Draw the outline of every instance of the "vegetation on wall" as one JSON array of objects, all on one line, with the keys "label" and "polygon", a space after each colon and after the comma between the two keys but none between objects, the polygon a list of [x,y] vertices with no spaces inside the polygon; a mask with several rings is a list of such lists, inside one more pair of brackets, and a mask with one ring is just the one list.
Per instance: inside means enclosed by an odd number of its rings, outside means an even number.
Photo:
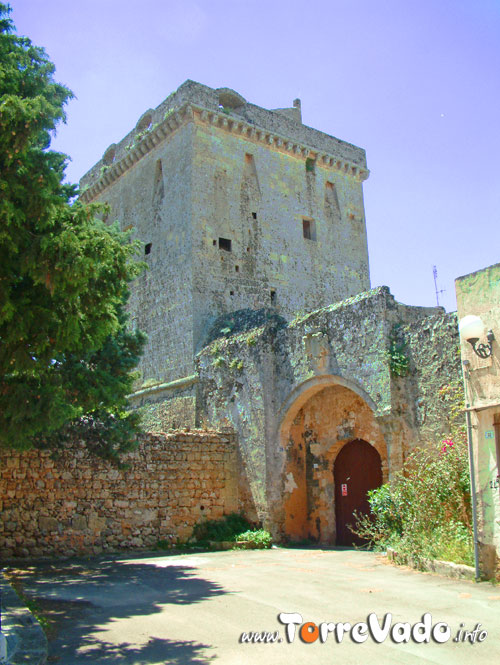
[{"label": "vegetation on wall", "polygon": [[407,353],[407,345],[402,335],[400,325],[396,324],[393,327],[389,341],[389,349],[387,353],[388,357],[390,370],[392,375],[398,377],[403,377],[408,375],[409,371],[409,359]]},{"label": "vegetation on wall", "polygon": [[37,445],[54,446],[63,434],[91,440],[93,450],[112,459],[131,444],[138,427],[138,416],[126,411],[126,396],[132,389],[131,371],[137,364],[144,340],[142,333],[127,331],[124,305],[128,296],[128,284],[142,269],[133,259],[137,249],[117,227],[104,225],[105,207],[97,204],[85,205],[76,200],[77,187],[63,182],[67,156],[50,150],[51,138],[58,123],[65,120],[65,105],[72,96],[72,92],[52,79],[55,69],[42,48],[34,46],[29,39],[17,36],[9,16],[10,8],[0,2],[0,60],[1,64],[0,124],[0,445],[21,448]]},{"label": "vegetation on wall", "polygon": [[263,328],[279,329],[286,326],[286,321],[272,309],[268,308],[262,308],[258,310],[246,309],[238,310],[223,314],[215,320],[207,336],[205,345],[209,345],[216,340],[220,340],[238,335],[248,335],[247,340],[252,334],[255,338],[262,333]]},{"label": "vegetation on wall", "polygon": [[312,158],[306,158],[305,165],[306,171],[309,172],[314,172],[315,168],[315,160]]}]

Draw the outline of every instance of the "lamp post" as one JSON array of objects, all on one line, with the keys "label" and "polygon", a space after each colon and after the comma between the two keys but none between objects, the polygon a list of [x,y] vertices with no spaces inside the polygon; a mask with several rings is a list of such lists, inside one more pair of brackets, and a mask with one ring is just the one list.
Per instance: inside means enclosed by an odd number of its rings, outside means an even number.
[{"label": "lamp post", "polygon": [[[459,329],[460,337],[469,343],[477,356],[484,359],[490,357],[492,353],[492,343],[496,339],[491,329],[486,334],[487,343],[478,343],[485,333],[485,326],[481,318],[475,315],[468,315],[459,321]],[[480,579],[477,525],[477,502],[475,478],[475,472],[471,417],[471,404],[467,403],[466,410],[467,433],[470,475],[474,549],[475,571],[476,581]],[[469,372],[470,360],[464,360],[464,381],[467,394],[470,396],[470,389]]]},{"label": "lamp post", "polygon": [[[475,479],[475,470],[473,449],[471,416],[469,408],[470,406],[467,402],[466,407],[467,436],[470,474],[471,496],[471,501],[473,528],[474,561],[475,565],[475,577],[477,583],[480,577],[477,525],[477,503]],[[465,370],[464,374],[467,382],[468,361],[464,361]]]},{"label": "lamp post", "polygon": [[493,332],[490,329],[487,333],[488,344],[483,343],[477,344],[480,338],[484,335],[485,327],[480,317],[473,315],[466,315],[459,323],[459,328],[460,336],[468,342],[472,347],[474,351],[479,357],[484,358],[491,356],[492,350],[492,343],[495,339]]}]

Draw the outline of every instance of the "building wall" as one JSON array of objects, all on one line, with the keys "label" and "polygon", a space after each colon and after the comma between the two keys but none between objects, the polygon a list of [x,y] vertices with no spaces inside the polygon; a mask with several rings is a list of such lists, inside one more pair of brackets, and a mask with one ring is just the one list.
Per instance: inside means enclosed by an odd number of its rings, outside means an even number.
[{"label": "building wall", "polygon": [[[370,288],[362,187],[368,175],[364,150],[302,124],[299,107],[272,111],[247,103],[239,94],[227,89],[213,89],[188,80],[155,109],[146,110],[134,130],[116,144],[109,145],[102,158],[81,180],[82,200],[109,202],[111,209],[110,220],[118,219],[123,229],[133,227],[133,237],[141,240],[141,256],[149,267],[133,284],[130,302],[131,324],[147,332],[148,340],[139,368],[141,375],[136,386],[144,402],[147,387],[158,397],[158,385],[193,375],[194,355],[201,349],[211,325],[219,314],[244,308],[257,309],[271,304],[279,314],[290,320],[298,311],[309,311]],[[232,241],[231,253],[220,248],[219,237]]]},{"label": "building wall", "polygon": [[[198,351],[211,324],[223,312],[273,306],[278,314],[289,320],[298,312],[310,311],[369,289],[368,256],[361,181],[355,178],[308,161],[302,157],[279,150],[208,124],[197,124],[194,134],[193,165],[193,261],[197,268],[194,274],[195,336]],[[231,252],[219,248],[219,237],[231,240]],[[312,239],[304,238],[303,220],[309,224]]]},{"label": "building wall", "polygon": [[166,435],[147,435],[137,450],[125,455],[122,460],[129,468],[120,470],[110,467],[108,463],[91,456],[83,445],[75,444],[64,451],[58,459],[51,459],[49,451],[2,451],[0,467],[0,556],[75,555],[117,550],[121,548],[154,548],[160,540],[173,544],[190,536],[194,525],[204,519],[216,519],[242,508],[251,515],[251,507],[240,503],[238,486],[240,470],[234,434],[198,431],[170,433]]},{"label": "building wall", "polygon": [[[478,537],[482,572],[489,576],[495,576],[500,579],[500,375],[500,353],[499,349],[500,331],[500,263],[456,279],[457,306],[459,319],[469,315],[479,316],[485,325],[486,331],[491,329],[496,337],[492,344],[492,355],[482,359],[474,353],[470,344],[466,340],[461,340],[461,352],[462,360],[468,363],[464,369],[464,382],[466,393],[466,400],[471,409],[472,437],[474,460],[476,475],[476,495],[478,503]],[[478,342],[486,343],[486,337]]]},{"label": "building wall", "polygon": [[[360,438],[375,446],[381,455],[385,478],[400,469],[408,452],[415,446],[438,441],[449,432],[446,405],[439,399],[439,390],[459,374],[458,339],[455,316],[446,314],[442,308],[409,307],[396,303],[386,287],[380,287],[287,322],[270,312],[268,322],[240,333],[236,324],[231,335],[227,332],[207,346],[198,356],[200,418],[218,425],[231,425],[237,431],[242,460],[258,515],[278,537],[286,529],[283,501],[288,483],[287,456],[292,425],[296,428],[295,445],[306,431],[315,431],[315,441],[329,441],[328,464],[333,463],[335,454],[348,439],[340,434],[342,421],[352,421],[350,439]],[[391,366],[390,350],[395,331],[404,338],[409,372],[404,376],[395,375]],[[341,409],[341,399],[332,399],[330,391],[343,387],[342,398],[352,406]],[[315,506],[326,505],[332,492],[332,484],[323,486],[324,496]],[[331,541],[333,527],[331,517],[325,519],[327,539]],[[304,425],[293,422],[305,408]],[[221,331],[228,330],[221,319]]]},{"label": "building wall", "polygon": [[[109,221],[118,219],[122,229],[132,229],[132,238],[140,241],[139,259],[147,263],[146,268],[132,285],[129,303],[130,325],[147,333],[147,340],[139,368],[141,375],[137,385],[138,389],[163,381],[173,380],[193,373],[193,329],[191,220],[192,124],[181,127],[170,135],[168,140],[160,143],[102,192],[98,199],[110,205]],[[146,245],[150,245],[149,254],[145,253]]]}]

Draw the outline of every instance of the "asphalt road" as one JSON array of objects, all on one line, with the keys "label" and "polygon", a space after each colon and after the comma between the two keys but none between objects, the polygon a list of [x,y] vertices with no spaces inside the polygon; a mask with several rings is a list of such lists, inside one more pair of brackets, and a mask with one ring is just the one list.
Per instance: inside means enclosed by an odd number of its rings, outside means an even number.
[{"label": "asphalt road", "polygon": [[[218,665],[262,664],[289,665],[339,663],[343,665],[486,664],[498,662],[500,651],[500,588],[487,583],[464,582],[392,566],[380,555],[356,551],[287,549],[275,549],[264,551],[242,551],[162,556],[35,563],[18,568],[17,575],[27,595],[32,596],[55,623],[51,633],[48,663],[63,665],[213,664]],[[242,642],[242,633],[265,633],[276,642],[262,643]],[[456,640],[458,631],[473,631],[480,624],[473,643]],[[423,625],[414,627],[427,612]]]}]

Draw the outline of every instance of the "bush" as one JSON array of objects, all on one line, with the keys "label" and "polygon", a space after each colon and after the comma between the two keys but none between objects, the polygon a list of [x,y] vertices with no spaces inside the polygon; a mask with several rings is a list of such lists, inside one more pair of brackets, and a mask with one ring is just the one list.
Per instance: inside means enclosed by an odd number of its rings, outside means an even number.
[{"label": "bush", "polygon": [[239,534],[236,538],[236,542],[249,542],[254,543],[257,548],[261,548],[263,549],[272,547],[272,537],[270,533],[263,529],[258,530],[249,530]]},{"label": "bush", "polygon": [[270,548],[272,544],[272,537],[268,532],[262,529],[255,529],[243,515],[237,513],[233,513],[220,520],[209,520],[199,523],[194,527],[192,537],[187,544],[192,545],[196,543],[196,545],[207,546],[212,542],[232,542],[236,543],[249,542],[253,543],[257,548]]},{"label": "bush", "polygon": [[209,520],[198,523],[193,530],[193,537],[199,543],[208,543],[208,541],[214,541],[218,542],[227,541],[235,541],[237,536],[243,532],[251,529],[251,524],[245,517],[237,513],[232,513],[219,520]]},{"label": "bush", "polygon": [[436,449],[417,449],[410,455],[401,472],[397,473],[391,482],[367,493],[372,515],[358,517],[357,524],[353,531],[377,549],[392,547],[404,556],[410,556],[417,560],[424,558],[442,559],[458,563],[473,564],[473,553],[472,522],[469,483],[469,467],[467,446],[464,434],[456,431],[454,439],[444,439]]}]

